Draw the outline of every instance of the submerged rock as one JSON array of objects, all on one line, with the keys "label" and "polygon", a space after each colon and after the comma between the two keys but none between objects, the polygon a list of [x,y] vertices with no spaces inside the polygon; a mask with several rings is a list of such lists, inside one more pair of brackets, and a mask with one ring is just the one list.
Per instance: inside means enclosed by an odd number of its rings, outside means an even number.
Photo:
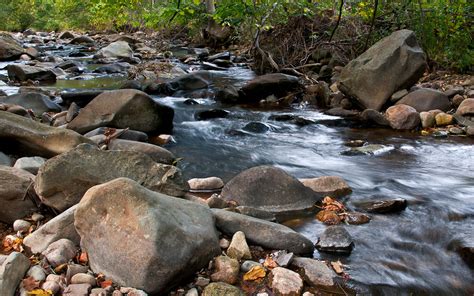
[{"label": "submerged rock", "polygon": [[221,194],[222,198],[229,201],[235,201],[238,205],[251,207],[273,213],[278,219],[283,220],[313,211],[315,203],[321,200],[324,197],[310,189],[281,169],[270,166],[259,166],[247,170],[241,173],[229,181],[224,187]]},{"label": "submerged rock", "polygon": [[88,190],[79,204],[75,214],[75,226],[81,237],[81,245],[88,254],[92,270],[97,273],[102,273],[119,285],[136,287],[152,294],[159,294],[207,265],[214,256],[220,253],[219,241],[214,225],[212,214],[209,208],[184,200],[171,197],[146,189],[130,179],[120,178],[101,185],[96,186]]},{"label": "submerged rock", "polygon": [[183,196],[188,189],[188,185],[182,178],[180,170],[173,166],[157,163],[145,154],[129,151],[102,151],[90,145],[81,145],[75,149],[47,161],[39,170],[36,181],[35,188],[43,203],[60,211],[67,209],[80,201],[83,195],[90,187],[121,177],[126,177],[139,182],[147,188],[173,196]]},{"label": "submerged rock", "polygon": [[396,91],[411,87],[423,74],[426,67],[426,57],[423,51],[417,42],[414,32],[407,30],[399,30],[384,38],[376,43],[360,56],[353,60],[343,68],[339,80],[339,89],[347,95],[356,98],[359,103],[365,108],[369,108],[379,111]]},{"label": "submerged rock", "polygon": [[407,206],[407,200],[403,199],[390,199],[388,200],[370,201],[359,204],[359,206],[363,209],[368,212],[377,213],[389,213],[398,212],[404,210]]},{"label": "submerged rock", "polygon": [[370,144],[359,147],[354,147],[350,149],[343,152],[341,153],[344,155],[350,156],[363,155],[377,155],[395,149],[393,148],[394,147],[377,144]]},{"label": "submerged rock", "polygon": [[354,246],[351,236],[343,226],[335,226],[328,226],[319,238],[316,244],[316,248],[320,251],[325,252],[339,254],[350,254]]}]

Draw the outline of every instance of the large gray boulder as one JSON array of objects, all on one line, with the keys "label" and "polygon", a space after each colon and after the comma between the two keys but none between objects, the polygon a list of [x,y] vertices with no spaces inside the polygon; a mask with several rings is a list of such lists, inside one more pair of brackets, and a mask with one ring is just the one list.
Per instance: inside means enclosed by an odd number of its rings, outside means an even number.
[{"label": "large gray boulder", "polygon": [[421,112],[433,110],[438,110],[447,111],[451,108],[451,104],[449,98],[442,92],[436,90],[430,89],[418,89],[408,94],[396,103],[398,105],[402,104],[410,106],[414,108],[417,112]]},{"label": "large gray boulder", "polygon": [[221,193],[221,197],[228,201],[234,201],[240,206],[246,206],[273,213],[279,221],[293,218],[300,215],[308,213],[314,210],[315,203],[320,202],[324,196],[319,193],[315,192],[281,169],[270,166],[258,166],[242,172],[227,183],[224,187]]},{"label": "large gray boulder", "polygon": [[362,107],[380,111],[384,105],[396,91],[409,87],[416,83],[423,74],[426,66],[426,58],[424,53],[417,42],[414,32],[407,30],[401,30],[393,33],[389,36],[384,38],[375,44],[360,56],[353,60],[343,68],[339,80],[339,88],[343,93],[356,99]]},{"label": "large gray boulder", "polygon": [[50,159],[39,169],[36,179],[35,188],[43,203],[59,211],[63,211],[79,202],[86,191],[93,186],[121,177],[129,178],[152,190],[174,196],[180,197],[184,195],[188,188],[187,184],[182,178],[181,171],[174,166],[156,163],[148,156],[139,152],[125,151],[103,151],[91,145],[81,145],[74,149]]},{"label": "large gray boulder", "polygon": [[101,58],[132,58],[133,56],[133,51],[127,42],[123,41],[116,41],[101,49],[97,52],[96,57]]},{"label": "large gray boulder", "polygon": [[96,97],[82,109],[78,115],[68,124],[68,128],[76,131],[80,133],[85,133],[100,127],[128,128],[134,130],[142,131],[148,133],[171,133],[173,125],[174,112],[172,108],[160,104],[156,102],[149,96],[145,93],[137,90],[128,89],[105,92]]},{"label": "large gray boulder", "polygon": [[0,215],[0,221],[11,225],[15,220],[23,218],[37,210],[35,201],[37,197],[33,188],[33,184],[35,179],[34,175],[26,171],[7,166],[0,166]]},{"label": "large gray boulder", "polygon": [[102,273],[119,285],[141,289],[151,294],[159,294],[179,283],[183,279],[206,267],[211,259],[220,253],[219,241],[210,209],[195,203],[154,192],[129,179],[119,178],[104,184],[96,186],[88,190],[75,211],[75,226],[81,238],[81,246],[88,254],[92,270],[97,273]]},{"label": "large gray boulder", "polygon": [[61,112],[61,107],[50,99],[49,97],[43,94],[39,93],[29,92],[31,93],[21,93],[1,98],[0,101],[8,104],[12,104],[19,105],[27,109],[31,109],[36,115],[40,115],[45,112]]},{"label": "large gray boulder", "polygon": [[8,257],[3,263],[0,267],[0,295],[5,296],[14,296],[17,288],[30,266],[30,262],[28,258],[24,255],[17,252],[12,252]]},{"label": "large gray boulder", "polygon": [[42,68],[42,67],[26,65],[22,64],[13,64],[7,66],[8,75],[11,80],[20,81],[25,81],[29,80],[38,81],[43,81],[52,82],[56,81],[56,74],[50,69]]},{"label": "large gray boulder", "polygon": [[27,118],[4,111],[0,111],[0,134],[1,146],[5,146],[16,153],[23,153],[36,156],[51,157],[68,151],[82,143],[88,143],[92,144],[94,142],[73,131],[59,128],[51,127]]},{"label": "large gray boulder", "polygon": [[22,55],[24,51],[20,44],[10,35],[7,33],[0,33],[0,61],[11,60],[18,58]]},{"label": "large gray boulder", "polygon": [[301,87],[301,85],[298,78],[294,76],[278,73],[273,73],[259,76],[248,82],[239,90],[240,98],[240,102],[247,103],[256,103],[265,98],[271,95],[275,95],[277,97],[282,97],[293,91],[294,91]]},{"label": "large gray boulder", "polygon": [[79,246],[80,238],[74,226],[74,215],[77,205],[68,209],[59,215],[55,217],[26,237],[23,241],[24,246],[31,252],[35,254],[40,253],[47,249],[50,244],[61,239],[67,239]]},{"label": "large gray boulder", "polygon": [[230,236],[239,231],[242,231],[245,235],[246,240],[252,244],[275,250],[286,250],[298,254],[311,254],[314,250],[314,245],[310,240],[286,226],[279,224],[236,213],[219,209],[212,209],[214,215],[216,219],[216,227],[222,232]]}]

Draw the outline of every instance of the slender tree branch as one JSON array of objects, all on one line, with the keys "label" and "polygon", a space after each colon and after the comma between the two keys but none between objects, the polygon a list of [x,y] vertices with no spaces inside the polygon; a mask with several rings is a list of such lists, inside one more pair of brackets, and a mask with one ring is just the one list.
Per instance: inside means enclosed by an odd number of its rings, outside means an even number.
[{"label": "slender tree branch", "polygon": [[378,6],[379,1],[377,0],[375,0],[374,6],[374,10],[373,13],[370,27],[364,47],[364,51],[366,51],[368,47],[369,42],[370,40],[374,25],[376,17]]},{"label": "slender tree branch", "polygon": [[344,2],[344,0],[341,0],[340,2],[338,18],[336,24],[331,33],[329,40],[329,42],[331,42],[334,35],[340,23],[341,17],[342,17],[342,13]]}]

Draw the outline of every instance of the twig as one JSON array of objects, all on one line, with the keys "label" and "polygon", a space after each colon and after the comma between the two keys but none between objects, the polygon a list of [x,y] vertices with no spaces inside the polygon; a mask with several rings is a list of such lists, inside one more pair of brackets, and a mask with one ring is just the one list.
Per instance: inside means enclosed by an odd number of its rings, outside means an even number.
[{"label": "twig", "polygon": [[169,22],[171,23],[177,15],[180,8],[181,0],[177,0],[177,8],[172,17],[170,18]]},{"label": "twig", "polygon": [[375,0],[374,6],[374,10],[373,13],[370,27],[364,47],[364,50],[362,51],[366,51],[370,40],[374,25],[377,11],[378,7],[378,0]]},{"label": "twig", "polygon": [[331,42],[334,35],[340,23],[341,17],[342,17],[342,13],[344,2],[344,0],[341,0],[340,2],[338,18],[336,24],[331,33],[329,40],[329,42]]}]

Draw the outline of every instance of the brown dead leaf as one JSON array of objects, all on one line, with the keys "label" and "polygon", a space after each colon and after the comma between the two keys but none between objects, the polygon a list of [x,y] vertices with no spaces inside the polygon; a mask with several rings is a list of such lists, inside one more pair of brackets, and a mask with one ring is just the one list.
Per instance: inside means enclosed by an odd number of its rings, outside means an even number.
[{"label": "brown dead leaf", "polygon": [[113,285],[113,282],[110,280],[105,280],[101,282],[100,283],[101,288],[105,289],[106,288]]},{"label": "brown dead leaf", "polygon": [[317,213],[316,218],[317,219],[322,222],[326,224],[333,225],[338,224],[341,222],[341,218],[338,216],[336,212],[329,210],[322,210]]},{"label": "brown dead leaf", "polygon": [[27,291],[31,291],[39,288],[40,286],[40,282],[35,280],[34,278],[30,276],[22,280],[22,284],[23,288]]},{"label": "brown dead leaf", "polygon": [[4,239],[2,243],[3,251],[7,253],[13,251],[19,252],[23,252],[24,250],[22,244],[23,240],[13,235],[7,235]]},{"label": "brown dead leaf", "polygon": [[78,263],[82,264],[83,265],[87,265],[88,263],[88,256],[87,252],[81,252],[81,253],[77,258]]},{"label": "brown dead leaf", "polygon": [[258,265],[253,267],[243,276],[244,281],[254,281],[265,277],[266,276],[266,272],[264,268],[261,266]]},{"label": "brown dead leaf", "polygon": [[331,264],[332,267],[337,274],[343,274],[344,272],[342,263],[338,260],[339,261],[332,261]]},{"label": "brown dead leaf", "polygon": [[345,206],[341,203],[335,200],[328,196],[327,196],[323,199],[322,203],[322,207],[325,211],[326,210],[337,212],[344,212],[345,210]]},{"label": "brown dead leaf", "polygon": [[62,264],[58,266],[54,269],[55,273],[58,274],[65,272],[67,269],[68,265],[69,264],[66,263]]},{"label": "brown dead leaf", "polygon": [[267,256],[263,264],[265,268],[271,269],[275,268],[279,266],[275,260],[271,257]]}]

